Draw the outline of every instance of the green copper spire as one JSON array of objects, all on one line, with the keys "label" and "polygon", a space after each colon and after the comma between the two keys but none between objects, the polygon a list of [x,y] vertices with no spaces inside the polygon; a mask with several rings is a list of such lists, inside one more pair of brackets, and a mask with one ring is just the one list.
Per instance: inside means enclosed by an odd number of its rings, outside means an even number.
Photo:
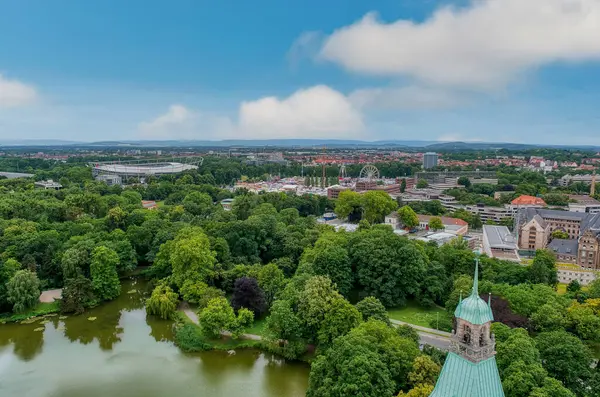
[{"label": "green copper spire", "polygon": [[479,252],[476,253],[475,265],[475,269],[473,285],[472,292],[471,296],[477,296],[479,295],[478,291],[478,287],[479,261]]},{"label": "green copper spire", "polygon": [[479,297],[478,287],[479,261],[479,252],[477,255],[475,262],[475,268],[472,292],[470,296],[465,299],[460,301],[455,311],[455,317],[469,322],[472,324],[478,324],[478,325],[493,321],[493,316],[491,308],[491,305]]},{"label": "green copper spire", "polygon": [[487,303],[479,297],[478,280],[479,254],[476,260],[472,292],[468,297],[463,300],[461,290],[460,301],[455,311],[456,327],[451,336],[451,347],[435,387],[429,397],[505,397],[495,358],[495,339],[490,330],[493,319],[491,307],[491,293]]}]

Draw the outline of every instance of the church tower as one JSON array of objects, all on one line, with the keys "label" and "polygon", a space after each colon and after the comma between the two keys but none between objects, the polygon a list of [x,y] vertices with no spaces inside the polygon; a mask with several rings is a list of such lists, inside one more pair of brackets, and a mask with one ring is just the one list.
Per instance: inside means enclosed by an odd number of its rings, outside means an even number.
[{"label": "church tower", "polygon": [[430,397],[504,397],[502,386],[495,358],[495,339],[491,331],[491,325],[493,318],[490,301],[486,302],[478,296],[478,284],[479,260],[477,258],[474,279],[473,288],[470,296],[463,300],[462,296],[455,312],[456,322],[456,328],[452,333],[450,350],[435,387]]}]

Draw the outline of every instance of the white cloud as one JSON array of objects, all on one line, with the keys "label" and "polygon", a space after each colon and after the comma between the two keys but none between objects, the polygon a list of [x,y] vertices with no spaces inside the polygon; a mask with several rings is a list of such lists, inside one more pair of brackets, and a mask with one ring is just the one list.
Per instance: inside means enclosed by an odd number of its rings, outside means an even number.
[{"label": "white cloud", "polygon": [[148,122],[142,122],[139,126],[139,130],[148,137],[179,136],[184,132],[189,132],[189,130],[193,128],[193,121],[195,117],[194,113],[189,110],[183,105],[175,104],[170,106],[167,112]]},{"label": "white cloud", "polygon": [[191,110],[182,105],[172,105],[166,113],[149,122],[144,122],[139,125],[139,130],[144,138],[166,139],[170,138],[177,139],[278,138],[297,138],[336,137],[344,138],[354,136],[363,130],[362,114],[356,109],[345,95],[326,86],[316,86],[306,89],[299,90],[286,98],[266,97],[240,103],[237,123],[226,117],[209,114]]},{"label": "white cloud", "polygon": [[403,87],[369,88],[356,90],[349,95],[349,99],[357,108],[400,109],[414,110],[423,109],[446,109],[461,106],[467,102],[466,98],[452,91],[418,86],[407,86]]},{"label": "white cloud", "polygon": [[286,98],[267,97],[241,104],[239,114],[239,127],[244,133],[253,137],[270,137],[319,138],[324,137],[331,138],[335,137],[344,138],[355,136],[360,133],[364,126],[361,112],[356,109],[345,95],[324,85],[320,85],[305,89],[299,90]]},{"label": "white cloud", "polygon": [[38,96],[36,90],[32,87],[16,80],[9,80],[0,73],[0,107],[12,107],[28,105],[36,101]]},{"label": "white cloud", "polygon": [[387,23],[380,21],[374,13],[370,13],[358,22],[337,30],[324,41],[319,57],[339,64],[351,71],[369,74],[393,76],[409,76],[428,84],[489,90],[501,87],[512,81],[522,73],[540,66],[555,62],[576,62],[600,59],[600,0],[472,0],[468,7],[460,8],[446,6],[439,9],[428,19],[421,23],[404,20]]}]

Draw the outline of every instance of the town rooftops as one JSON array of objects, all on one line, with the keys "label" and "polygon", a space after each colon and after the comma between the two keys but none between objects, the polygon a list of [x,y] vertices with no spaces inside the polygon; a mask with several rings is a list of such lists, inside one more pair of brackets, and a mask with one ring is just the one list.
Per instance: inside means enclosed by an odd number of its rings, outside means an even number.
[{"label": "town rooftops", "polygon": [[538,197],[531,196],[525,195],[521,195],[512,201],[511,204],[515,206],[540,206],[544,207],[547,206],[546,202],[542,199]]}]

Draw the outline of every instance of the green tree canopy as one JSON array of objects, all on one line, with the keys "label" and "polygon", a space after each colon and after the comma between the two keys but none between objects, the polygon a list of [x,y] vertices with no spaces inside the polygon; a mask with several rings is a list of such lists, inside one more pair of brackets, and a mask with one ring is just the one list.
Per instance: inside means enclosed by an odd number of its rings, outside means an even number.
[{"label": "green tree canopy", "polygon": [[7,284],[7,289],[8,301],[13,304],[13,312],[18,313],[23,312],[35,306],[39,302],[40,292],[40,283],[36,274],[28,270],[18,270],[9,281]]},{"label": "green tree canopy", "polygon": [[96,297],[101,300],[111,300],[116,298],[120,293],[121,288],[119,279],[116,268],[119,262],[119,257],[115,251],[104,246],[100,246],[93,250],[90,268],[93,288]]}]

